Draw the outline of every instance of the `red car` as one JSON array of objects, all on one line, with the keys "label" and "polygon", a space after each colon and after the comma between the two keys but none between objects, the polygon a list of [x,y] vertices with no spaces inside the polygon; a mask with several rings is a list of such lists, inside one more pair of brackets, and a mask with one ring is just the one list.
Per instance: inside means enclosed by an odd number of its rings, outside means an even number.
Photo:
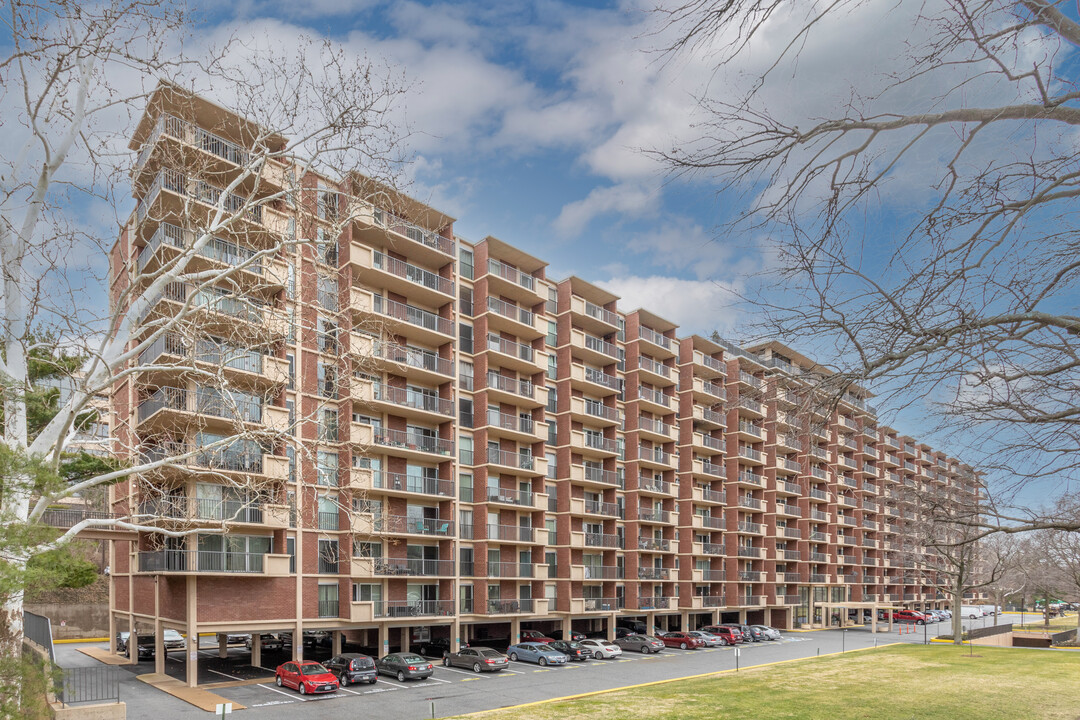
[{"label": "red car", "polygon": [[530,642],[549,643],[554,641],[554,638],[549,637],[538,631],[532,630],[522,630],[520,633],[520,642]]},{"label": "red car", "polygon": [[672,631],[657,636],[663,642],[666,647],[676,647],[684,650],[689,649],[695,649],[703,646],[703,642],[697,638],[685,632],[679,631]]},{"label": "red car", "polygon": [[300,662],[286,662],[277,667],[275,680],[277,685],[297,689],[301,695],[335,692],[339,689],[339,680],[321,664],[313,661],[302,661]]},{"label": "red car", "polygon": [[720,637],[724,640],[727,645],[734,645],[746,642],[746,640],[739,629],[727,626],[709,626],[701,628],[703,631],[711,633]]},{"label": "red car", "polygon": [[[893,620],[896,622],[914,623],[918,625],[922,625],[926,624],[927,620],[926,616],[922,612],[911,610],[897,610],[892,612]],[[885,620],[889,619],[890,611],[884,611],[883,616]]]}]

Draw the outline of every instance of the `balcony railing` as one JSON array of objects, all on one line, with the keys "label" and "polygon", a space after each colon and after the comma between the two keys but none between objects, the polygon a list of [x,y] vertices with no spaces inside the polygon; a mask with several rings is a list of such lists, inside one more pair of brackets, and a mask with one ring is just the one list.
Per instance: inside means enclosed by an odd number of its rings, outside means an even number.
[{"label": "balcony railing", "polygon": [[584,338],[584,344],[586,348],[613,358],[616,358],[618,354],[616,346],[614,344],[600,338],[585,333]]},{"label": "balcony railing", "polygon": [[666,597],[640,597],[638,603],[638,609],[651,609],[655,608],[662,609],[666,609],[670,607],[670,598]]},{"label": "balcony railing", "polygon": [[597,369],[585,366],[584,371],[584,376],[586,381],[606,387],[613,390],[619,390],[620,386],[618,378],[614,376]]},{"label": "balcony railing", "polygon": [[445,335],[454,335],[453,322],[430,311],[386,298],[380,295],[374,295],[373,309],[376,313],[419,327]]},{"label": "balcony railing", "polygon": [[235,392],[228,396],[221,392],[205,388],[197,388],[195,393],[183,388],[165,386],[157,389],[148,399],[139,404],[138,409],[139,422],[143,421],[159,411],[165,409],[183,411],[244,422],[261,422],[263,405],[261,398],[241,395]]},{"label": "balcony railing", "polygon": [[153,363],[163,355],[171,355],[226,368],[260,374],[263,370],[263,356],[260,352],[221,341],[204,338],[190,342],[178,335],[170,334],[159,335],[140,355],[138,362],[142,366]]},{"label": "balcony railing", "polygon": [[436,477],[412,475],[380,470],[374,470],[372,474],[372,488],[377,489],[395,490],[448,497],[452,497],[454,493],[454,481]]},{"label": "balcony railing", "polygon": [[595,417],[603,418],[612,421],[617,422],[621,422],[620,411],[616,408],[607,406],[597,401],[586,399],[584,403],[584,407],[585,413]]},{"label": "balcony railing", "polygon": [[454,295],[454,282],[428,270],[389,256],[376,250],[372,255],[372,263],[375,268],[417,284],[448,295]]},{"label": "balcony railing", "polygon": [[624,568],[621,566],[610,566],[584,565],[584,580],[600,580],[598,579],[608,580],[623,579],[624,575]]},{"label": "balcony railing", "polygon": [[487,306],[488,310],[506,318],[511,319],[526,325],[534,326],[535,316],[531,311],[508,302],[489,296],[487,299]]},{"label": "balcony railing", "polygon": [[523,491],[521,490],[489,486],[487,489],[487,498],[489,502],[498,502],[527,507],[533,506],[535,494],[530,491]]},{"label": "balcony railing", "polygon": [[608,598],[583,598],[584,608],[585,612],[600,611],[605,611],[619,609],[623,608],[623,598],[619,597],[612,597]]},{"label": "balcony railing", "polygon": [[666,365],[656,361],[646,356],[640,356],[638,363],[641,369],[666,378],[670,378],[671,369]]},{"label": "balcony railing", "polygon": [[376,444],[387,447],[401,448],[442,455],[452,455],[454,448],[454,441],[402,430],[383,428],[376,428],[373,432],[373,439]]},{"label": "balcony railing", "polygon": [[535,538],[535,533],[534,528],[528,526],[487,524],[487,536],[489,540],[517,541],[518,542],[533,542]]},{"label": "balcony railing", "polygon": [[410,388],[395,387],[381,383],[373,383],[373,398],[377,401],[392,403],[399,406],[446,415],[454,415],[453,400],[440,398],[437,394],[418,391]]},{"label": "balcony railing", "polygon": [[587,481],[608,484],[619,484],[619,477],[617,472],[612,470],[606,470],[597,467],[586,465],[584,468],[584,477]]},{"label": "balcony railing", "polygon": [[638,455],[639,459],[662,464],[673,464],[673,456],[659,447],[651,447],[639,446]]},{"label": "balcony railing", "polygon": [[405,617],[428,616],[451,616],[455,614],[455,605],[453,600],[396,600],[392,601],[382,601],[374,603],[374,617]]},{"label": "balcony railing", "polygon": [[671,483],[655,478],[639,478],[638,488],[642,490],[666,494],[673,494],[673,489]]},{"label": "balcony railing", "polygon": [[487,562],[487,573],[488,577],[508,578],[519,577],[530,578],[534,577],[534,566],[530,563],[502,562]]},{"label": "balcony railing", "polygon": [[530,362],[534,362],[534,350],[531,346],[505,339],[495,334],[488,333],[488,349],[497,352]]},{"label": "balcony railing", "polygon": [[620,536],[615,534],[591,533],[587,532],[584,536],[586,546],[593,547],[621,548],[622,544]]},{"label": "balcony railing", "polygon": [[717,477],[726,477],[726,470],[724,466],[719,464],[716,464],[702,460],[702,473]]},{"label": "balcony railing", "polygon": [[666,407],[670,407],[670,400],[669,396],[659,390],[655,390],[645,387],[639,387],[639,399],[645,400]]},{"label": "balcony railing", "polygon": [[609,325],[618,326],[618,318],[617,314],[585,300],[585,314]]},{"label": "balcony railing", "polygon": [[711,555],[725,555],[725,549],[723,545],[718,543],[703,543],[702,545],[703,553]]},{"label": "balcony railing", "polygon": [[156,551],[139,551],[139,572],[207,572],[244,574],[249,573],[262,573],[264,569],[264,553],[254,553],[194,550],[160,550]]},{"label": "balcony railing", "polygon": [[435,372],[442,375],[453,376],[453,361],[437,356],[430,351],[389,342],[374,340],[372,344],[372,355],[381,359],[403,364],[409,367]]},{"label": "balcony railing", "polygon": [[161,190],[167,190],[208,205],[222,207],[225,213],[240,214],[244,217],[260,224],[263,216],[262,207],[249,198],[225,192],[221,189],[202,180],[192,179],[181,172],[167,168],[161,168],[147,192],[136,208],[136,224],[142,223]]},{"label": "balcony railing", "polygon": [[424,518],[411,516],[389,515],[375,515],[373,522],[373,527],[376,532],[385,533],[401,533],[440,536],[454,536],[454,521],[437,518]]},{"label": "balcony railing", "polygon": [[639,418],[639,428],[648,431],[666,436],[670,436],[672,429],[671,425],[658,420],[645,417]]},{"label": "balcony railing", "polygon": [[584,446],[590,448],[600,450],[605,452],[616,453],[618,450],[618,442],[614,439],[606,438],[598,433],[585,432],[584,435]]},{"label": "balcony railing", "polygon": [[638,519],[642,521],[649,522],[665,523],[670,522],[669,515],[667,511],[652,509],[654,508],[639,508],[638,513]]},{"label": "balcony railing", "polygon": [[639,336],[643,339],[655,345],[662,347],[669,350],[671,345],[671,340],[665,336],[645,326],[639,326]]},{"label": "balcony railing", "polygon": [[533,599],[529,599],[505,600],[488,599],[485,609],[485,614],[492,615],[506,614],[529,613],[533,612],[534,604]]},{"label": "balcony railing", "polygon": [[667,580],[669,576],[669,570],[666,568],[660,568],[644,566],[638,568],[638,579],[651,580]]},{"label": "balcony railing", "polygon": [[499,277],[518,285],[531,291],[535,289],[536,282],[534,277],[506,264],[494,259],[488,259],[488,272]]},{"label": "balcony railing", "polygon": [[519,453],[514,451],[486,449],[486,463],[494,464],[528,470],[533,470],[535,466],[535,459],[533,455],[524,453]]},{"label": "balcony railing", "polygon": [[[255,259],[259,251],[216,237],[211,237],[196,251],[196,255],[233,267],[243,266],[246,271],[259,275],[263,274],[264,267],[261,259]],[[143,271],[160,246],[170,246],[181,250],[191,247],[199,236],[195,232],[167,223],[161,223],[147,245],[139,250],[137,268],[139,272]]]},{"label": "balcony railing", "polygon": [[533,398],[535,386],[531,381],[507,377],[496,372],[489,371],[487,375],[487,386],[490,388],[510,393],[529,398]]},{"label": "balcony railing", "polygon": [[666,539],[661,539],[645,537],[639,537],[638,545],[638,549],[649,551],[670,551],[670,541]]}]

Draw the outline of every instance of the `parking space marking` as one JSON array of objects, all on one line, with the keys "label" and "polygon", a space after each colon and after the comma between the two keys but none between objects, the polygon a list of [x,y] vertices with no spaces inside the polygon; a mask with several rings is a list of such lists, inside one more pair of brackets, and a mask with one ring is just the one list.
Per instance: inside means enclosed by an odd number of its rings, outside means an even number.
[{"label": "parking space marking", "polygon": [[213,673],[232,679],[237,680],[242,680],[245,679],[238,676],[232,675],[222,672],[207,668],[207,671]]},{"label": "parking space marking", "polygon": [[345,688],[346,687],[339,687],[339,691],[359,696],[363,694],[363,693]]},{"label": "parking space marking", "polygon": [[306,702],[308,698],[300,696],[296,696],[282,690],[274,686],[261,684],[256,686],[284,695],[294,701]]},{"label": "parking space marking", "polygon": [[379,678],[377,683],[381,683],[393,686],[394,687],[403,689],[407,689],[407,687],[403,685],[399,685]]},{"label": "parking space marking", "polygon": [[532,671],[532,672],[537,673],[546,672],[550,672],[550,669],[545,668],[543,669],[537,669]]},{"label": "parking space marking", "polygon": [[430,677],[426,679],[437,682],[449,684],[451,683],[451,681],[445,680],[440,679],[433,676],[430,676]]},{"label": "parking space marking", "polygon": [[523,674],[523,671],[512,670],[508,668],[506,668],[499,673],[504,672],[513,674],[518,675]]}]

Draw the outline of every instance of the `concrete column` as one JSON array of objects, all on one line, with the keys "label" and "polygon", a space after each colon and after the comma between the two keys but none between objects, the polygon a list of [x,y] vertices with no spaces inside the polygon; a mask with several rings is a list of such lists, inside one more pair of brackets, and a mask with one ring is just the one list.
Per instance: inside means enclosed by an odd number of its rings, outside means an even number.
[{"label": "concrete column", "polygon": [[515,616],[511,621],[510,644],[515,644],[521,641],[521,619]]},{"label": "concrete column", "polygon": [[561,617],[561,625],[562,639],[568,641],[571,639],[572,621],[569,615]]},{"label": "concrete column", "polygon": [[196,687],[198,680],[198,658],[199,638],[197,625],[189,621],[186,642],[185,655],[186,683],[188,687]]},{"label": "concrete column", "polygon": [[379,626],[379,638],[377,650],[378,656],[382,657],[389,654],[389,628],[384,624]]},{"label": "concrete column", "polygon": [[164,674],[165,670],[166,651],[163,640],[163,629],[160,614],[160,576],[154,575],[154,609],[155,625],[154,627],[155,673]]},{"label": "concrete column", "polygon": [[218,643],[218,654],[219,658],[226,658],[228,653],[228,649],[227,634],[222,633],[218,633],[217,637]]},{"label": "concrete column", "polygon": [[331,632],[331,642],[332,656],[336,656],[342,654],[342,647],[343,633],[336,630]]},{"label": "concrete column", "polygon": [[401,634],[400,639],[400,644],[403,652],[408,652],[411,648],[411,627],[403,627],[399,630]]},{"label": "concrete column", "polygon": [[252,633],[251,640],[252,645],[250,662],[252,666],[258,667],[261,666],[261,646],[262,634],[258,633]]},{"label": "concrete column", "polygon": [[138,664],[138,636],[133,621],[129,626],[129,635],[127,644],[128,664],[134,665]]},{"label": "concrete column", "polygon": [[607,627],[607,640],[612,643],[615,639],[616,616],[613,614],[606,619]]},{"label": "concrete column", "polygon": [[877,627],[878,607],[876,603],[875,603],[871,610],[871,630],[872,634],[877,634]]},{"label": "concrete column", "polygon": [[650,611],[646,613],[646,630],[645,634],[652,634],[654,630],[653,629],[656,622],[656,616],[654,611]]},{"label": "concrete column", "polygon": [[[117,626],[115,614],[116,610],[115,585],[115,576],[111,574],[116,567],[115,540],[109,540],[108,544],[110,576],[108,580],[109,610],[109,623],[108,627],[109,649],[110,654],[116,654],[116,644]],[[109,492],[111,497],[112,487],[110,487]]]},{"label": "concrete column", "polygon": [[463,640],[463,636],[462,635],[463,629],[459,619],[455,618],[452,622],[450,628],[450,648],[451,652],[456,652],[461,649],[461,644]]},{"label": "concrete column", "polygon": [[109,654],[116,654],[116,640],[117,630],[115,614],[110,609],[108,631],[109,643]]},{"label": "concrete column", "polygon": [[301,622],[297,622],[292,634],[292,661],[303,661],[303,631]]}]

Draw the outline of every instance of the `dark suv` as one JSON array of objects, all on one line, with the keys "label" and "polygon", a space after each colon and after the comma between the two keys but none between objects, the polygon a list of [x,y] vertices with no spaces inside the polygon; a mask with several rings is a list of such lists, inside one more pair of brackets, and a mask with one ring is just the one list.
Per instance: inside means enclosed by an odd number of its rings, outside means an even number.
[{"label": "dark suv", "polygon": [[376,670],[374,661],[370,656],[356,653],[348,653],[336,656],[322,664],[333,674],[338,677],[341,687],[355,683],[364,682],[375,684],[378,676]]}]

